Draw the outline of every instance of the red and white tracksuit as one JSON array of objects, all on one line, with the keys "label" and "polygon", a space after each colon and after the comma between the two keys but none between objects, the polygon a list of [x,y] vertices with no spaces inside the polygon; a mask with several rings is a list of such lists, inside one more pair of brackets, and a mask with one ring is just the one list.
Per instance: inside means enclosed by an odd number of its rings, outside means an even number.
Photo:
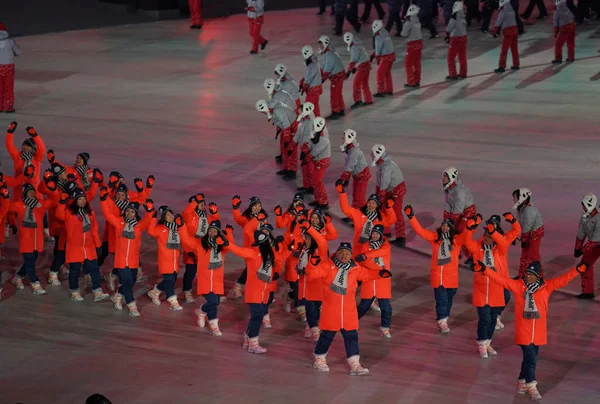
[{"label": "red and white tracksuit", "polygon": [[202,0],[188,0],[188,3],[190,11],[192,25],[203,25],[202,6]]}]

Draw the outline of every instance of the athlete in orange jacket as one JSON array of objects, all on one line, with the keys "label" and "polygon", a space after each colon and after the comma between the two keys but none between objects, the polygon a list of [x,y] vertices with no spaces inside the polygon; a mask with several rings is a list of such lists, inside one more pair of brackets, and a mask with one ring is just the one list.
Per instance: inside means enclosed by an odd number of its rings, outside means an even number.
[{"label": "athlete in orange jacket", "polygon": [[[381,311],[381,322],[380,331],[382,336],[386,338],[391,338],[391,334],[389,330],[392,317],[392,308],[390,303],[392,282],[390,278],[383,278],[364,282],[361,286],[361,301],[357,307],[359,320],[369,311],[376,297]],[[384,228],[381,224],[373,227],[369,241],[363,245],[362,253],[354,258],[356,262],[369,269],[391,269],[391,246],[388,240],[383,236]]]},{"label": "athlete in orange jacket", "polygon": [[100,282],[100,273],[97,258],[101,245],[96,216],[90,205],[85,193],[82,189],[77,188],[70,197],[67,193],[62,193],[60,203],[55,212],[56,218],[64,222],[67,234],[66,255],[66,262],[69,266],[69,286],[72,301],[84,301],[79,291],[79,276],[82,266],[87,269],[91,277],[95,303],[110,298],[110,295],[103,292]]},{"label": "athlete in orange jacket", "polygon": [[67,169],[67,173],[75,176],[78,187],[83,189],[89,191],[94,182],[94,170],[87,165],[90,157],[89,153],[83,152],[77,154],[75,160],[73,167],[68,167],[57,160],[53,149],[47,151],[47,159],[50,164],[60,164]]},{"label": "athlete in orange jacket", "polygon": [[[375,270],[369,270],[357,264],[352,258],[352,245],[346,242],[342,242],[334,255],[310,262],[306,269],[309,280],[320,278],[323,282],[324,290],[323,301],[319,325],[321,332],[314,351],[315,360],[313,366],[321,372],[328,372],[329,368],[326,362],[326,355],[337,332],[341,331],[346,349],[347,361],[350,367],[351,375],[365,375],[370,372],[360,365],[360,359],[358,341],[358,316],[356,304],[356,291],[359,281],[365,282],[383,277],[391,277],[391,273],[387,269]],[[324,241],[319,235],[313,234],[318,243]],[[320,265],[322,261],[326,261],[325,265]]]},{"label": "athlete in orange jacket", "polygon": [[[14,163],[14,172],[16,176],[22,172],[26,166],[34,165],[34,174],[31,182],[36,188],[39,181],[40,175],[40,170],[42,162],[46,153],[46,149],[43,141],[34,128],[30,126],[26,128],[27,133],[30,137],[24,140],[22,144],[21,151],[17,150],[14,144],[14,133],[18,124],[14,121],[8,126],[5,142],[7,150]],[[16,186],[13,190],[13,201],[21,200],[21,188]]]},{"label": "athlete in orange jacket", "polygon": [[[460,249],[464,242],[464,232],[460,235],[455,233],[455,222],[451,219],[445,219],[437,230],[433,231],[422,228],[415,216],[413,209],[411,205],[407,205],[404,210],[415,233],[432,245],[432,255],[430,269],[431,273],[430,277],[431,285],[434,289],[434,293],[436,302],[436,320],[438,325],[438,329],[443,335],[447,335],[451,332],[447,324],[453,303],[453,299],[458,287],[458,270]],[[477,215],[479,223],[481,220],[480,216]]]},{"label": "athlete in orange jacket", "polygon": [[[276,251],[278,251],[282,248],[288,248],[289,242],[285,240],[284,236],[279,236],[275,237],[273,234],[274,228],[270,223],[263,222],[260,226],[259,230],[269,236],[276,247]],[[262,324],[267,329],[271,329],[272,325],[270,316],[269,309],[274,300],[275,293],[277,292],[277,282],[271,282],[268,289],[269,293],[269,298],[265,309],[266,313],[263,317]],[[284,267],[284,263],[288,263],[289,259],[284,260],[280,254],[275,254],[275,264],[273,270],[273,277],[278,279],[282,274]]]},{"label": "athlete in orange jacket", "polygon": [[353,246],[355,250],[353,254],[360,254],[362,250],[363,245],[367,243],[370,237],[373,227],[378,224],[382,224],[384,227],[388,227],[396,222],[396,215],[393,209],[393,200],[387,199],[385,209],[382,209],[381,202],[375,193],[370,195],[365,205],[361,209],[352,208],[349,203],[342,180],[338,179],[336,182],[336,189],[340,195],[340,205],[343,213],[352,220],[354,227],[354,233]]},{"label": "athlete in orange jacket", "polygon": [[148,295],[152,300],[155,305],[160,305],[160,295],[164,290],[171,310],[178,311],[183,309],[179,304],[174,289],[180,261],[181,249],[182,247],[188,251],[194,250],[194,246],[189,237],[185,226],[183,217],[179,214],[175,215],[173,211],[167,206],[161,206],[154,215],[156,219],[157,212],[159,217],[158,224],[156,220],[151,221],[147,232],[152,237],[156,239],[158,250],[158,266],[159,274],[162,275],[162,281],[149,291]]},{"label": "athlete in orange jacket", "polygon": [[43,218],[46,211],[57,202],[49,199],[43,200],[37,193],[34,185],[27,183],[22,186],[22,191],[18,192],[22,195],[21,201],[13,201],[9,207],[9,211],[16,214],[19,228],[19,252],[23,255],[24,264],[12,280],[18,289],[24,289],[22,279],[26,274],[30,281],[34,295],[42,295],[47,293],[42,287],[36,274],[35,269],[38,253],[43,252],[44,246]]},{"label": "athlete in orange jacket", "polygon": [[515,301],[515,343],[520,346],[523,352],[523,357],[517,390],[521,394],[528,394],[532,400],[542,400],[537,388],[537,383],[535,374],[539,347],[547,344],[547,319],[550,295],[556,290],[565,286],[580,274],[585,273],[589,266],[585,263],[581,263],[560,276],[547,280],[540,277],[540,262],[532,262],[527,268],[523,277],[516,280],[505,277],[492,270],[488,270],[483,262],[479,261],[474,267],[475,271],[482,272],[493,281],[513,292]]},{"label": "athlete in orange jacket", "polygon": [[[475,261],[483,261],[487,267],[492,269],[503,277],[509,277],[507,257],[509,247],[521,231],[520,225],[511,213],[505,213],[504,217],[512,226],[511,230],[505,234],[500,225],[500,216],[494,214],[486,223],[486,227],[482,238],[476,241],[472,236],[476,226],[476,219],[472,218],[467,221],[467,231],[464,240],[465,246],[473,256]],[[489,356],[498,354],[491,346],[492,338],[496,327],[497,319],[506,304],[505,289],[480,273],[475,272],[473,283],[473,304],[477,309],[478,316],[477,339],[479,354],[483,360]]]},{"label": "athlete in orange jacket", "polygon": [[[183,218],[185,222],[189,237],[193,239],[200,240],[205,236],[209,228],[209,224],[215,221],[220,221],[220,217],[217,205],[213,202],[209,203],[208,207],[209,212],[207,214],[205,197],[203,193],[199,193],[189,198],[189,204],[182,213]],[[185,271],[183,278],[183,288],[184,298],[186,303],[195,303],[192,293],[193,281],[197,273],[197,256],[194,255],[194,251],[185,251],[184,259]]]},{"label": "athlete in orange jacket", "polygon": [[122,311],[122,302],[124,298],[129,310],[130,316],[136,317],[140,315],[133,295],[133,291],[139,266],[139,258],[143,232],[147,230],[151,221],[154,210],[153,200],[149,199],[145,202],[144,206],[146,213],[143,219],[139,216],[139,203],[131,201],[120,216],[115,215],[113,207],[114,201],[108,198],[109,194],[107,187],[103,187],[100,191],[101,206],[104,217],[114,228],[116,232],[115,258],[114,267],[118,270],[120,286],[118,290],[111,298],[116,309]]}]

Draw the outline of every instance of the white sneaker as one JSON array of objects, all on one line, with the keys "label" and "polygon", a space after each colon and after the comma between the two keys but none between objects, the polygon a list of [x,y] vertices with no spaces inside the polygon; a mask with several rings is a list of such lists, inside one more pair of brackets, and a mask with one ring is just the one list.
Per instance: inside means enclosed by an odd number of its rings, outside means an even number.
[{"label": "white sneaker", "polygon": [[91,276],[90,274],[85,274],[84,279],[85,277],[85,288],[87,289],[91,289],[93,288]]},{"label": "white sneaker", "polygon": [[80,290],[75,290],[70,292],[70,296],[71,300],[76,302],[80,302],[84,301],[84,300],[79,291]]},{"label": "white sneaker", "polygon": [[184,298],[185,302],[191,304],[195,303],[195,300],[193,296],[191,291],[184,291]]},{"label": "white sneaker", "polygon": [[180,311],[183,310],[178,301],[176,295],[174,295],[170,297],[166,300],[170,303],[170,310],[176,311]]},{"label": "white sneaker", "polygon": [[320,331],[319,327],[312,327],[311,330],[312,337],[312,341],[316,343],[319,339],[321,331]]},{"label": "white sneaker", "polygon": [[371,305],[370,308],[371,311],[376,312],[381,312],[381,310],[379,306],[378,305],[375,300],[374,300]]},{"label": "white sneaker", "polygon": [[122,310],[123,308],[122,304],[123,300],[123,296],[119,293],[118,292],[111,296],[112,303],[113,301],[114,307],[118,310]]},{"label": "white sneaker", "polygon": [[154,304],[158,306],[161,304],[160,299],[160,297],[161,291],[155,286],[152,290],[148,291],[147,294],[151,299]]},{"label": "white sneaker", "polygon": [[262,354],[266,353],[267,349],[259,345],[258,337],[253,337],[255,338],[249,338],[248,341],[248,349],[247,349],[249,353]]},{"label": "white sneaker", "polygon": [[526,383],[527,393],[529,396],[531,400],[539,400],[543,399],[537,388],[537,381],[533,381],[529,383]]},{"label": "white sneaker", "polygon": [[445,319],[438,320],[438,328],[443,336],[448,336],[450,333],[450,329],[447,323],[448,319],[449,318],[443,318]]},{"label": "white sneaker", "polygon": [[283,306],[286,313],[291,313],[292,308],[291,301],[291,300],[287,292],[284,292],[282,295]]},{"label": "white sneaker", "polygon": [[58,278],[58,273],[56,272],[50,272],[49,274],[48,283],[49,285],[56,286],[61,286],[61,283],[59,279]]},{"label": "white sneaker", "polygon": [[247,349],[249,345],[249,339],[246,333],[244,334],[244,338],[242,346],[243,349]]},{"label": "white sneaker", "polygon": [[354,376],[358,376],[367,375],[369,374],[369,370],[365,368],[363,368],[360,364],[360,357],[359,355],[355,355],[347,359],[347,361],[350,367],[350,374]]},{"label": "white sneaker", "polygon": [[207,313],[204,312],[200,309],[194,310],[197,317],[197,323],[198,327],[203,328],[205,327],[206,323]]},{"label": "white sneaker", "polygon": [[227,301],[227,297],[225,296],[220,296],[220,303],[222,303],[226,301]]},{"label": "white sneaker", "polygon": [[497,355],[497,351],[492,347],[491,346],[491,341],[493,340],[489,340],[485,341],[487,342],[486,346],[488,354],[491,356],[495,356]]},{"label": "white sneaker", "polygon": [[24,289],[24,285],[21,277],[17,275],[15,275],[11,280],[11,282],[15,285],[18,290],[22,290]]},{"label": "white sneaker", "polygon": [[524,379],[520,379],[518,380],[517,393],[519,394],[523,394],[523,395],[527,393],[527,389],[526,380]]},{"label": "white sneaker", "polygon": [[102,288],[98,288],[94,290],[93,289],[94,298],[94,302],[100,302],[105,300],[110,299],[111,296],[108,294],[103,292]]},{"label": "white sneaker", "polygon": [[390,334],[389,328],[386,328],[380,327],[381,336],[382,336],[387,339],[391,339],[392,337],[391,332]]},{"label": "white sneaker", "polygon": [[31,285],[32,289],[32,293],[35,295],[43,295],[47,294],[46,290],[41,286],[40,282],[36,282],[32,284]]},{"label": "white sneaker", "polygon": [[306,322],[306,311],[305,306],[298,306],[296,309],[298,316],[297,320],[299,321]]},{"label": "white sneaker", "polygon": [[222,332],[220,331],[218,323],[218,319],[208,320],[209,330],[210,334],[213,336],[222,336]]},{"label": "white sneaker", "polygon": [[271,329],[272,328],[271,319],[270,321],[270,316],[271,315],[267,314],[263,316],[262,322],[263,326],[267,329]]},{"label": "white sneaker", "polygon": [[487,344],[487,340],[480,340],[482,341],[477,341],[479,355],[481,359],[487,359],[488,357]]},{"label": "white sneaker", "polygon": [[234,287],[230,292],[230,296],[235,299],[239,299],[239,298],[243,297],[243,291],[244,285],[242,285],[237,282],[236,281]]},{"label": "white sneaker", "polygon": [[140,313],[138,309],[135,300],[127,305],[129,309],[129,316],[135,317],[139,317],[140,315]]},{"label": "white sneaker", "polygon": [[110,291],[113,292],[116,290],[116,282],[118,281],[118,277],[112,273],[112,271],[105,276],[105,279],[107,283],[107,285]]},{"label": "white sneaker", "polygon": [[312,336],[311,328],[310,328],[307,323],[305,326],[304,337],[305,338],[311,338]]},{"label": "white sneaker", "polygon": [[500,316],[498,316],[497,319],[495,327],[495,330],[501,330],[505,328],[505,326],[501,321]]},{"label": "white sneaker", "polygon": [[326,354],[320,355],[315,354],[314,357],[313,367],[319,371],[320,372],[328,372],[331,370],[330,369],[327,364],[326,359]]}]

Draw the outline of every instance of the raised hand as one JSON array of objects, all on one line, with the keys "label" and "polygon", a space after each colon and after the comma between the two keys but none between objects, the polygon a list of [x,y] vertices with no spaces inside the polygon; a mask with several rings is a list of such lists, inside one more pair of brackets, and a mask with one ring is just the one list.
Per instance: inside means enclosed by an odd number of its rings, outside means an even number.
[{"label": "raised hand", "polygon": [[136,189],[138,193],[143,191],[144,187],[143,186],[143,182],[141,178],[135,178],[134,180],[134,184]]},{"label": "raised hand", "polygon": [[145,210],[145,211],[149,213],[154,211],[155,210],[154,203],[152,199],[146,199],[146,200],[143,205]]},{"label": "raised hand", "polygon": [[13,134],[15,131],[18,125],[19,124],[15,121],[12,121],[9,125],[7,129],[7,133],[9,133]]},{"label": "raised hand", "polygon": [[147,178],[146,183],[146,187],[150,189],[152,189],[154,185],[155,181],[155,179],[154,175],[149,175]]},{"label": "raised hand", "polygon": [[213,215],[217,214],[218,212],[218,207],[216,203],[212,202],[210,202],[209,205],[209,212]]},{"label": "raised hand", "polygon": [[240,208],[241,204],[241,199],[240,195],[234,195],[234,196],[232,199],[232,206],[234,210],[236,210]]},{"label": "raised hand", "polygon": [[414,211],[411,205],[409,204],[404,207],[404,212],[410,221],[414,216]]},{"label": "raised hand", "polygon": [[516,218],[514,216],[511,212],[507,212],[503,214],[504,219],[508,222],[508,223],[513,224],[516,222]]},{"label": "raised hand", "polygon": [[99,192],[99,196],[101,201],[103,201],[107,200],[108,196],[109,196],[109,192],[107,187],[102,187]]}]

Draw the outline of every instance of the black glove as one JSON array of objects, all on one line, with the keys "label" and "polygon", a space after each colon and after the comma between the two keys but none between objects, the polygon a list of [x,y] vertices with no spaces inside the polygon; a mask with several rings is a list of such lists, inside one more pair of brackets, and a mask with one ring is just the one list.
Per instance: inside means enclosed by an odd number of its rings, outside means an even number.
[{"label": "black glove", "polygon": [[[229,231],[233,232],[234,230],[233,226],[228,224],[227,226],[226,224],[226,230]],[[223,232],[226,234],[228,233]]]},{"label": "black glove", "polygon": [[141,178],[135,178],[134,180],[134,184],[137,191],[138,192],[142,192],[144,188],[143,186],[143,182]]},{"label": "black glove", "polygon": [[181,214],[176,214],[174,218],[174,221],[177,227],[179,228],[183,227],[184,223],[184,220]]},{"label": "black glove", "polygon": [[404,207],[404,211],[407,216],[409,220],[413,218],[414,216],[414,211],[411,205],[409,204]]},{"label": "black glove", "polygon": [[275,140],[276,138],[277,140],[281,132],[281,129],[278,128],[276,132]]},{"label": "black glove", "polygon": [[574,257],[577,258],[582,256],[583,255],[583,251],[580,249],[575,249],[574,252]]},{"label": "black glove", "polygon": [[277,281],[280,277],[280,274],[276,272],[276,273],[273,274],[272,279],[273,281]]},{"label": "black glove", "polygon": [[392,273],[388,270],[387,269],[383,269],[379,271],[379,276],[382,278],[390,278],[392,277]]},{"label": "black glove", "polygon": [[[224,237],[222,235],[218,235],[217,238],[217,244],[225,247],[229,246],[229,240],[228,240]],[[221,243],[218,242],[221,241]]]},{"label": "black glove", "polygon": [[232,208],[235,210],[239,209],[241,205],[241,199],[240,195],[234,195],[234,197],[232,199]]},{"label": "black glove", "polygon": [[280,235],[276,237],[275,238],[275,242],[278,244],[283,242],[284,240],[284,236]]},{"label": "black glove", "polygon": [[106,187],[102,187],[99,192],[100,200],[103,201],[107,200],[107,199],[109,195],[108,189]]},{"label": "black glove", "polygon": [[102,247],[96,247],[97,257],[100,257],[102,254]]},{"label": "black glove", "polygon": [[368,257],[364,254],[360,254],[355,257],[354,258],[355,261],[359,263],[364,262],[367,258]]},{"label": "black glove", "polygon": [[486,269],[486,268],[485,264],[481,261],[480,260],[476,262],[473,262],[471,265],[471,270],[475,272],[481,272],[483,273]]}]

